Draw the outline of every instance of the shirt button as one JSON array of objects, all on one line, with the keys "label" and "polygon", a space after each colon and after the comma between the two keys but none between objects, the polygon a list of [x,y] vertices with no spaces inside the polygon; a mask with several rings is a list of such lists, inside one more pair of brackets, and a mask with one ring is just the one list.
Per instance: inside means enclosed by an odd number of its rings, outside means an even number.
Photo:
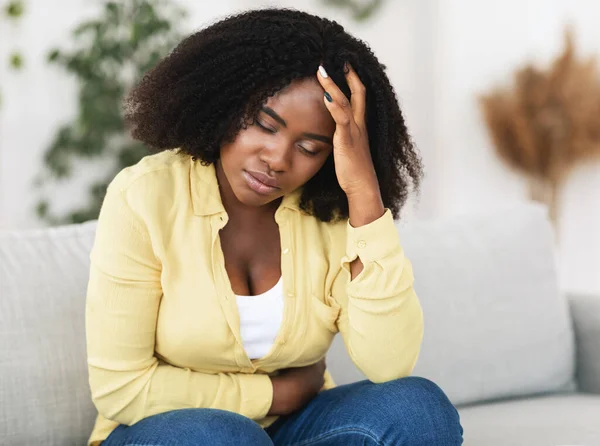
[{"label": "shirt button", "polygon": [[294,297],[294,293],[292,292],[288,292],[287,295],[289,297]]},{"label": "shirt button", "polygon": [[289,252],[289,248],[284,248],[283,250],[283,254],[287,254]]},{"label": "shirt button", "polygon": [[357,247],[360,248],[365,248],[367,245],[365,241],[363,240],[361,240],[357,242]]}]

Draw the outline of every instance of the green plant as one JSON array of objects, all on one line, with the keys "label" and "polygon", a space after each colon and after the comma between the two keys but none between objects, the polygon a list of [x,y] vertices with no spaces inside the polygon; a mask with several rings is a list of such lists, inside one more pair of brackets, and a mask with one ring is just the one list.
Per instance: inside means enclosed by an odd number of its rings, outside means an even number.
[{"label": "green plant", "polygon": [[358,21],[363,21],[369,18],[381,7],[385,0],[370,0],[366,2],[365,1],[349,0],[321,0],[327,5],[335,7],[350,9],[351,12],[354,19]]},{"label": "green plant", "polygon": [[89,186],[89,201],[84,207],[71,210],[65,215],[54,215],[47,197],[42,197],[37,206],[37,213],[40,218],[52,224],[77,223],[97,218],[108,184],[118,171],[137,162],[148,153],[146,147],[128,137],[124,124],[122,112],[122,101],[124,96],[135,83],[179,42],[181,36],[177,28],[186,14],[178,5],[159,0],[128,0],[127,2],[103,1],[100,17],[81,23],[72,33],[75,49],[54,49],[48,53],[48,62],[63,68],[77,79],[79,85],[78,102],[78,114],[72,121],[59,128],[44,155],[44,170],[35,182],[41,190],[50,183],[63,181],[71,176],[76,163],[82,160],[99,159],[106,160],[109,166],[104,177]]},{"label": "green plant", "polygon": [[14,18],[18,18],[22,16],[24,11],[24,4],[22,0],[13,0],[8,3],[5,8],[5,12],[8,17]]},{"label": "green plant", "polygon": [[10,59],[9,63],[11,67],[15,70],[19,70],[22,69],[23,65],[23,59],[22,55],[18,52],[14,52],[10,55]]},{"label": "green plant", "polygon": [[[3,8],[4,16],[10,20],[14,22],[18,20],[23,16],[24,10],[24,4],[22,0],[14,0],[7,3]],[[23,57],[19,51],[13,51],[9,57],[8,63],[10,67],[14,70],[19,70],[23,68]],[[1,103],[1,94],[0,96],[0,105]]]},{"label": "green plant", "polygon": [[[41,219],[51,224],[78,223],[97,218],[107,186],[118,171],[137,162],[148,153],[144,145],[131,139],[125,129],[121,110],[123,96],[140,78],[177,44],[181,37],[175,25],[185,17],[185,13],[178,5],[162,0],[130,0],[122,2],[104,0],[102,4],[102,13],[98,18],[81,23],[72,33],[75,49],[55,49],[49,52],[47,61],[61,67],[74,76],[79,83],[78,114],[73,120],[59,128],[44,156],[44,169],[36,180],[36,186],[44,192],[49,184],[64,181],[72,176],[74,166],[81,160],[103,159],[109,161],[106,173],[101,179],[89,185],[89,200],[85,206],[71,210],[65,215],[56,215],[47,196],[42,196],[35,210]],[[322,0],[330,6],[350,9],[355,20],[366,20],[382,5],[383,0],[371,0],[367,3],[350,0]],[[22,2],[14,0],[9,8],[14,14],[22,13]],[[17,66],[23,60],[15,56],[11,62]]]}]

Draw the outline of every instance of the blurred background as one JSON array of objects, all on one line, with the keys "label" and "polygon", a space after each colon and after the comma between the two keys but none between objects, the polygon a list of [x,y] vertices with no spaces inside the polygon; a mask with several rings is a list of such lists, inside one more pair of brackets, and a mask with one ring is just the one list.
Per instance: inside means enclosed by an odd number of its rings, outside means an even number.
[{"label": "blurred background", "polygon": [[555,226],[562,287],[565,291],[600,294],[600,69],[594,59],[600,52],[600,2],[593,0],[354,0],[257,1],[251,0],[191,1],[122,0],[113,2],[98,0],[0,0],[0,230],[23,229],[96,219],[106,185],[119,169],[135,163],[146,151],[124,134],[119,101],[134,82],[186,34],[239,10],[267,6],[294,7],[337,20],[351,33],[367,42],[386,67],[427,170],[420,197],[411,201],[403,212],[402,221],[437,219],[465,213],[480,212],[534,199],[546,204]]}]

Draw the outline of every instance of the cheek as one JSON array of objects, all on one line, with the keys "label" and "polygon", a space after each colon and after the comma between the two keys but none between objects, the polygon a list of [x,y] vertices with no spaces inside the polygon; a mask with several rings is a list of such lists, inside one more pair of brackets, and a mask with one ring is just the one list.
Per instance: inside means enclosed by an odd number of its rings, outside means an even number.
[{"label": "cheek", "polygon": [[253,152],[255,145],[251,144],[254,139],[248,130],[241,130],[234,140],[222,146],[220,152],[221,161],[226,171],[228,166],[237,168],[244,159]]},{"label": "cheek", "polygon": [[258,130],[255,126],[251,126],[246,129],[242,129],[238,134],[235,139],[232,145],[238,146],[240,150],[249,152],[255,150],[260,147],[261,137],[262,136]]},{"label": "cheek", "polygon": [[241,129],[234,139],[225,146],[223,146],[223,150],[227,151],[230,156],[233,153],[237,153],[250,151],[254,148],[256,148],[258,138],[255,129],[251,127],[247,129]]},{"label": "cheek", "polygon": [[299,172],[303,178],[303,182],[306,182],[315,175],[324,167],[325,161],[319,160],[321,161],[312,160],[310,159],[306,160],[306,158],[302,164],[301,162],[301,167],[299,168]]}]

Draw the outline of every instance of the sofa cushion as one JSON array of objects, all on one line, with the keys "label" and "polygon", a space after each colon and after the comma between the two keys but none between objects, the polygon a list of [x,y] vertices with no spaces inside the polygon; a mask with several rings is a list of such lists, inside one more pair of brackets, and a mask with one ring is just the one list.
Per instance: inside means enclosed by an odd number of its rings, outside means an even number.
[{"label": "sofa cushion", "polygon": [[[558,390],[570,387],[573,375],[573,339],[566,303],[557,290],[551,230],[541,207],[520,207],[488,215],[472,216],[441,222],[420,223],[400,228],[403,246],[413,263],[416,280],[415,285],[425,312],[425,335],[422,352],[415,373],[430,378],[441,386],[455,403],[461,403]],[[94,239],[95,222],[53,229],[0,233],[0,346],[4,354],[0,359],[0,431],[6,444],[83,444],[90,432],[96,412],[90,400],[85,352],[84,310],[90,251]],[[338,338],[329,356],[328,365],[339,384],[362,378],[351,365]]]},{"label": "sofa cushion", "polygon": [[[558,291],[552,228],[543,207],[536,205],[517,205],[502,210],[429,222],[421,222],[399,227],[401,242],[414,268],[415,288],[423,306],[425,327],[422,349],[414,374],[426,377],[440,385],[455,404],[563,390],[573,388],[574,364],[574,339],[566,300]],[[351,365],[340,340],[336,339],[328,358],[333,377],[339,384],[365,378]]]},{"label": "sofa cushion", "polygon": [[0,358],[0,443],[14,445],[31,445],[35,444],[54,445],[85,444],[92,428],[96,413],[90,397],[85,349],[84,309],[89,265],[89,253],[93,242],[95,223],[51,229],[0,233],[0,350],[2,354]]},{"label": "sofa cushion", "polygon": [[571,394],[534,398],[526,400],[516,400],[462,408],[459,411],[464,433],[465,445],[507,446],[590,445],[600,445],[600,396]]}]

